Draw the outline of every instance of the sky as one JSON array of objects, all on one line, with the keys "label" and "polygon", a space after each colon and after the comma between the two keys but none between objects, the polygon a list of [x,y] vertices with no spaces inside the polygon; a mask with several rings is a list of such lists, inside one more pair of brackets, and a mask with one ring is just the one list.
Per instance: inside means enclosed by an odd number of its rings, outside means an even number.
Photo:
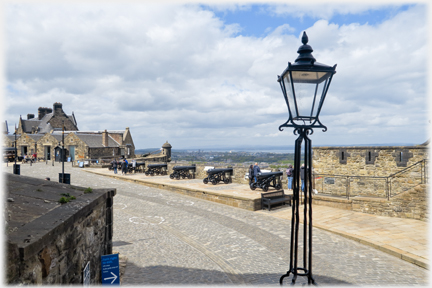
[{"label": "sky", "polygon": [[296,136],[291,128],[278,129],[288,118],[288,110],[277,79],[290,62],[295,62],[302,35],[305,30],[317,62],[337,67],[319,119],[329,130],[315,129],[311,137],[313,145],[353,145],[420,144],[428,140],[430,127],[428,75],[427,67],[431,64],[428,49],[429,34],[428,17],[430,6],[425,2],[400,1],[348,2],[311,2],[287,1],[281,2],[135,1],[118,3],[114,1],[74,2],[7,2],[3,4],[3,62],[4,66],[2,120],[7,122],[12,132],[21,115],[25,120],[29,113],[37,115],[38,107],[52,107],[54,102],[61,102],[67,115],[74,113],[80,131],[123,130],[129,126],[137,149],[161,147],[167,140],[175,149],[205,149],[225,147],[293,146]]}]

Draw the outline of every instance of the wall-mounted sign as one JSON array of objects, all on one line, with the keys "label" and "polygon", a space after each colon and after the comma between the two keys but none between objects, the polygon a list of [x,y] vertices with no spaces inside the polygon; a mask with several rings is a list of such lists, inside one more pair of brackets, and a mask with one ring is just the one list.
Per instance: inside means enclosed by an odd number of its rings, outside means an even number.
[{"label": "wall-mounted sign", "polygon": [[119,259],[119,254],[112,254],[110,255],[105,255],[101,256],[101,266],[102,274],[101,272],[102,280],[102,285],[120,285]]},{"label": "wall-mounted sign", "polygon": [[334,184],[335,182],[335,178],[333,178],[325,177],[324,179],[324,183],[327,184]]}]

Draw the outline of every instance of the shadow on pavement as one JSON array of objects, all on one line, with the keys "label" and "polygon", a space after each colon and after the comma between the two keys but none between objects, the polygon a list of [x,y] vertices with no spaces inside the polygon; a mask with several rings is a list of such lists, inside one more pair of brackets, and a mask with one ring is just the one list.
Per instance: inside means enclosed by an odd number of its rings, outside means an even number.
[{"label": "shadow on pavement", "polygon": [[[122,285],[243,285],[279,285],[279,280],[282,274],[263,273],[261,274],[254,273],[248,274],[233,274],[220,271],[199,269],[176,267],[159,265],[146,267],[140,267],[129,261],[126,265],[125,273],[123,279]],[[315,282],[321,286],[348,285],[352,284],[328,276],[320,275],[314,275]],[[307,278],[299,275],[295,284],[300,285],[307,284]],[[291,285],[292,274],[284,279],[284,285]]]}]

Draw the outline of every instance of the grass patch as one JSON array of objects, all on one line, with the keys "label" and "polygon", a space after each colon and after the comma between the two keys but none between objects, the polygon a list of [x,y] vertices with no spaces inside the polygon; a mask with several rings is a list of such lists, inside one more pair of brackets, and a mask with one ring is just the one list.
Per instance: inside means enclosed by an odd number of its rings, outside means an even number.
[{"label": "grass patch", "polygon": [[88,188],[84,190],[84,194],[92,193],[93,191],[93,189],[89,187]]},{"label": "grass patch", "polygon": [[64,204],[76,199],[76,197],[72,195],[72,196],[68,193],[63,193],[60,195],[64,196],[59,199],[59,203]]}]

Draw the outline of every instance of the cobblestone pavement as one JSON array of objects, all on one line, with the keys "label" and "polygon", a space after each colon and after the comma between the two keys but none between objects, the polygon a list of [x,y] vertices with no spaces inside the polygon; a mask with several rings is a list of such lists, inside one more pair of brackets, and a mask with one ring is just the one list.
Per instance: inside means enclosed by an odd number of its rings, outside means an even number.
[{"label": "cobblestone pavement", "polygon": [[[267,214],[254,212],[223,205],[137,184],[88,173],[78,168],[71,168],[69,163],[65,167],[65,173],[71,173],[71,184],[79,186],[97,188],[111,187],[117,189],[117,194],[114,198],[114,228],[113,249],[128,258],[122,285],[153,284],[178,285],[210,284],[219,285],[247,284],[252,285],[277,285],[281,275],[285,274],[289,266],[290,222]],[[370,285],[377,286],[400,285],[428,285],[428,271],[422,268],[370,247],[320,229],[313,228],[313,273],[315,281],[320,285]],[[38,162],[31,167],[27,164],[21,165],[21,175],[43,178],[49,177],[56,182],[62,165],[57,163],[53,166]],[[298,276],[296,284],[306,283],[305,278]],[[12,165],[5,169],[11,174]],[[290,208],[286,207],[286,213],[290,213]],[[291,279],[286,279],[284,283],[289,283]],[[302,254],[300,245],[298,254]]]}]

